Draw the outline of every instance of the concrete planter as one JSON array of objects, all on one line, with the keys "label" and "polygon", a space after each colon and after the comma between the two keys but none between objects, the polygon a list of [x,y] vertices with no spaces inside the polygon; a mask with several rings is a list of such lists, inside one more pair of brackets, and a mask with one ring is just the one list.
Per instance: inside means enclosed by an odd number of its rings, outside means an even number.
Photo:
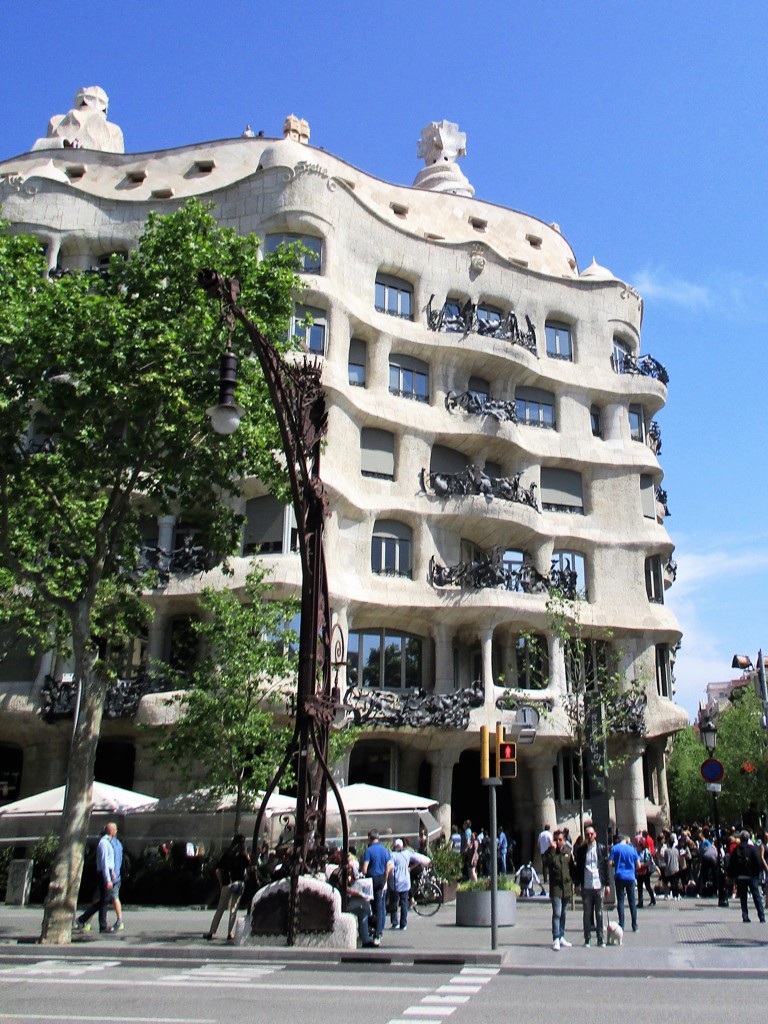
[{"label": "concrete planter", "polygon": [[440,881],[439,883],[442,893],[444,903],[452,901],[456,899],[458,882],[452,882]]},{"label": "concrete planter", "polygon": [[[491,891],[476,891],[474,892],[458,892],[456,896],[456,925],[467,927],[491,927]],[[499,891],[497,895],[497,926],[514,926],[516,921],[516,912],[517,894],[512,891]]]}]

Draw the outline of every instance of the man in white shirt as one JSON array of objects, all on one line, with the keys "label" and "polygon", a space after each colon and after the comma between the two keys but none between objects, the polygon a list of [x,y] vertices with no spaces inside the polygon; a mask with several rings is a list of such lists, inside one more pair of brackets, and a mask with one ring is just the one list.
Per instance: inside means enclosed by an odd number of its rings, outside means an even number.
[{"label": "man in white shirt", "polygon": [[591,934],[594,917],[597,932],[598,946],[605,946],[605,935],[603,923],[603,906],[604,896],[609,893],[608,854],[606,847],[598,842],[595,829],[590,826],[585,829],[586,841],[577,848],[575,856],[576,870],[576,885],[581,888],[583,908],[583,921],[584,945],[588,948],[591,944]]}]

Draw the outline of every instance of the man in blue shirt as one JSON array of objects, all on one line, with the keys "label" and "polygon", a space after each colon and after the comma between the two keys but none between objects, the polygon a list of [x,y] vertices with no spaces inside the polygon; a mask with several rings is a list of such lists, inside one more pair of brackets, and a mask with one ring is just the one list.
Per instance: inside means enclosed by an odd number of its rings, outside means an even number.
[{"label": "man in blue shirt", "polygon": [[372,880],[373,884],[374,906],[374,935],[372,940],[374,945],[380,945],[381,937],[384,931],[386,920],[386,890],[387,880],[393,868],[393,864],[388,851],[379,841],[379,834],[377,830],[373,829],[368,833],[369,845],[364,854],[362,868],[364,875]]},{"label": "man in blue shirt", "polygon": [[625,920],[624,903],[625,893],[628,900],[633,933],[638,930],[635,891],[636,867],[639,856],[628,835],[619,838],[618,842],[611,848],[611,862],[614,867],[618,917],[620,927],[624,928]]},{"label": "man in blue shirt", "polygon": [[114,853],[113,840],[117,833],[117,825],[111,821],[106,826],[97,846],[96,857],[96,864],[98,888],[98,898],[78,917],[75,925],[76,929],[86,931],[90,930],[89,920],[98,910],[99,920],[99,932],[108,932],[107,919],[107,909],[112,897],[114,873]]}]

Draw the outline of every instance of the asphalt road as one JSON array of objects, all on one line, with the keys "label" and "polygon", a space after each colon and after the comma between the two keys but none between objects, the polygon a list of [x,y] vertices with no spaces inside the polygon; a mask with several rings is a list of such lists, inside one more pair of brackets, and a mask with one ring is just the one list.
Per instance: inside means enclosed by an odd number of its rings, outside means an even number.
[{"label": "asphalt road", "polygon": [[102,1022],[106,1024],[222,1024],[240,1020],[255,1024],[282,1024],[290,1020],[363,1021],[367,1024],[423,1024],[450,1020],[451,1024],[475,1024],[479,1021],[532,1021],[553,1014],[558,1017],[587,1014],[590,1019],[610,1020],[631,1014],[660,1019],[681,1008],[699,1024],[719,1024],[728,1006],[749,1017],[763,1013],[764,980],[612,976],[611,971],[579,976],[562,975],[527,977],[512,969],[479,966],[323,965],[282,962],[259,963],[238,958],[226,963],[184,959],[176,962],[147,956],[134,960],[47,955],[31,952],[29,956],[0,960],[0,1022],[32,1021],[40,1024]]}]

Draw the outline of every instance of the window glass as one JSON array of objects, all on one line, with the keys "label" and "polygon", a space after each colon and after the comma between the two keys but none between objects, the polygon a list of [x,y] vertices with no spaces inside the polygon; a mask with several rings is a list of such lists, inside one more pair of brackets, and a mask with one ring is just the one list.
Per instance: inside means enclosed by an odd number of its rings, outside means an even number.
[{"label": "window glass", "polygon": [[516,650],[517,686],[523,689],[541,690],[547,687],[549,680],[549,650],[546,636],[539,634],[524,634],[517,638]]},{"label": "window glass", "polygon": [[[562,584],[573,580],[573,597],[586,597],[585,557],[582,553],[571,551],[555,551],[552,556],[551,567],[557,574]],[[575,579],[571,575],[575,573]],[[561,590],[565,588],[561,585]]]},{"label": "window glass", "polygon": [[[291,323],[291,334],[298,338],[307,350],[311,353],[323,355],[325,351],[326,319],[327,315],[323,309],[307,306],[298,306]],[[303,322],[308,315],[313,321],[310,325],[305,325]]]},{"label": "window glass", "polygon": [[656,674],[657,692],[660,697],[667,698],[671,698],[671,675],[669,649],[666,645],[661,644],[656,646]]},{"label": "window glass", "polygon": [[643,443],[645,440],[645,433],[644,414],[642,406],[632,404],[629,408],[629,418],[630,432],[632,440]]},{"label": "window glass", "polygon": [[545,326],[546,340],[546,351],[548,356],[565,360],[572,360],[572,351],[571,330],[569,326],[565,324],[553,322],[547,322]]},{"label": "window glass", "polygon": [[[349,632],[349,651],[348,676],[351,684],[371,688],[399,689],[406,687],[418,687],[422,685],[423,667],[423,639],[393,630],[367,629]],[[362,664],[362,681],[359,673]]]},{"label": "window glass", "polygon": [[615,337],[614,336],[613,343],[612,364],[615,371],[619,373],[623,373],[625,368],[626,359],[630,356],[630,348],[628,344]]},{"label": "window glass", "polygon": [[518,420],[522,424],[540,427],[546,429],[555,429],[555,399],[553,394],[538,388],[528,387],[517,387],[515,394],[515,408]]},{"label": "window glass", "polygon": [[500,310],[491,306],[482,304],[477,307],[476,313],[478,334],[487,335],[492,335],[501,328],[502,314]]},{"label": "window glass", "polygon": [[655,520],[657,518],[656,511],[656,503],[655,488],[653,478],[649,475],[640,475],[641,504],[644,517]]},{"label": "window glass", "polygon": [[321,270],[322,248],[322,240],[314,235],[284,234],[277,233],[266,236],[264,249],[268,253],[274,252],[281,244],[289,245],[298,243],[311,251],[300,254],[300,264],[298,268],[299,272],[319,274]]},{"label": "window glass", "polygon": [[348,363],[348,376],[349,384],[353,386],[366,387],[367,356],[367,344],[363,339],[351,338],[350,345]]},{"label": "window glass", "polygon": [[593,436],[599,437],[603,437],[602,420],[602,416],[601,409],[596,405],[592,405],[590,411],[590,416],[591,428]]},{"label": "window glass", "polygon": [[647,595],[650,602],[664,604],[663,570],[661,555],[653,555],[645,559],[645,579]]},{"label": "window glass", "polygon": [[394,354],[390,356],[389,367],[390,382],[389,387],[390,393],[406,398],[422,402],[427,402],[429,398],[429,366],[422,361],[406,355]]},{"label": "window glass", "polygon": [[378,520],[374,525],[371,550],[371,568],[373,573],[407,577],[411,578],[412,529],[405,524],[390,520]]},{"label": "window glass", "polygon": [[473,376],[470,377],[467,390],[480,401],[484,401],[488,399],[490,395],[490,385],[488,381],[482,378]]},{"label": "window glass", "polygon": [[279,553],[283,552],[283,536],[285,509],[283,505],[270,495],[249,499],[246,504],[246,521],[244,529],[243,550],[244,555]]},{"label": "window glass", "polygon": [[412,288],[410,284],[399,279],[381,274],[376,277],[375,290],[375,307],[378,311],[406,319],[412,319]]}]

